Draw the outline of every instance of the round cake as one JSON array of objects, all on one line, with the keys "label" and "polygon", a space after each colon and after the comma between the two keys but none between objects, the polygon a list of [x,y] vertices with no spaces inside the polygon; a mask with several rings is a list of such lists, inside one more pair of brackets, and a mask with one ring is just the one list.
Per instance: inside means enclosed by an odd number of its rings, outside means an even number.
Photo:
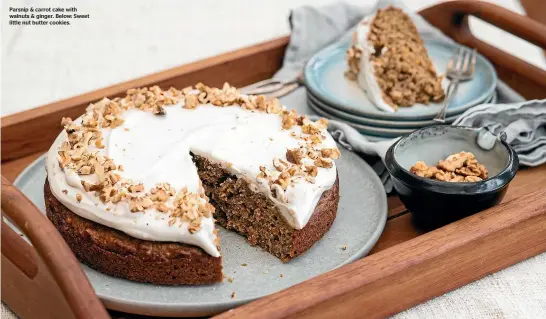
[{"label": "round cake", "polygon": [[410,17],[400,8],[390,6],[379,10],[374,14],[366,17],[358,24],[354,33],[351,45],[347,51],[347,59],[348,69],[345,74],[350,79],[356,81],[361,89],[365,91],[368,97],[377,108],[386,112],[394,112],[400,107],[408,107],[418,103],[426,104],[443,101],[445,95],[442,85],[442,77],[437,75],[435,69],[417,29]]},{"label": "round cake", "polygon": [[269,100],[262,96],[246,96],[227,84],[221,89],[198,85],[180,90],[155,87],[129,90],[126,96],[110,100],[106,98],[89,106],[84,115],[73,121],[67,118],[62,119],[64,130],[54,142],[47,155],[47,178],[44,191],[47,215],[82,262],[104,273],[132,280],[160,284],[204,284],[222,281],[220,242],[216,229],[217,224],[245,236],[251,245],[257,245],[285,262],[303,253],[326,233],[336,216],[339,194],[337,171],[334,161],[340,154],[333,139],[326,130],[327,120],[312,121],[284,108],[277,99]]}]

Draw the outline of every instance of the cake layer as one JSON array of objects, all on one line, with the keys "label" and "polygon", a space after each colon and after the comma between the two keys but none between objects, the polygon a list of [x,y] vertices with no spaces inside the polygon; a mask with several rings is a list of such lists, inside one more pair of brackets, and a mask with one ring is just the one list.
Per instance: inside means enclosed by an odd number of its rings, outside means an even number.
[{"label": "cake layer", "polygon": [[44,188],[46,211],[48,217],[56,227],[79,260],[102,273],[135,281],[169,285],[189,285],[208,284],[222,281],[222,257],[214,257],[198,247],[179,243],[146,241],[129,236],[124,233],[80,217],[74,213],[55,198],[52,193],[47,179]]}]

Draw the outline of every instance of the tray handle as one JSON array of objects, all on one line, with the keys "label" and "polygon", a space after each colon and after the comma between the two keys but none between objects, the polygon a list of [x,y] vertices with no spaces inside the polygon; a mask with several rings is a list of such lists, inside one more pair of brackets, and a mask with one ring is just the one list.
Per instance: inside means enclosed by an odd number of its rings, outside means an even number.
[{"label": "tray handle", "polygon": [[468,21],[468,16],[473,16],[496,26],[546,50],[546,26],[526,17],[494,4],[480,1],[461,0],[459,1],[448,1],[423,10],[420,13],[427,21],[458,42],[467,46],[475,48],[494,64],[500,78],[525,97],[529,99],[546,97],[546,71],[540,68],[530,64],[475,37],[471,32]]},{"label": "tray handle", "polygon": [[[51,317],[64,318],[68,317],[81,318],[109,318],[108,313],[95,294],[80,265],[68,246],[55,228],[33,203],[22,194],[12,183],[2,176],[1,210],[32,242],[33,247],[27,243],[8,226],[2,220],[2,287],[4,293],[9,292],[3,299],[19,316],[28,317]],[[37,308],[44,312],[38,313]]]}]

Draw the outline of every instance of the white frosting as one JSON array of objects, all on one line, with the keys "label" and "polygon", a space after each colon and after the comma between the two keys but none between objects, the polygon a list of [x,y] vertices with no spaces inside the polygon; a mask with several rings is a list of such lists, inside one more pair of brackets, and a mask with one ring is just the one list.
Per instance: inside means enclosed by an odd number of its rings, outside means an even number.
[{"label": "white frosting", "polygon": [[[189,192],[200,193],[200,183],[196,168],[190,156],[191,151],[221,165],[240,178],[245,178],[256,190],[265,194],[276,204],[288,224],[297,229],[304,228],[324,191],[331,188],[336,178],[336,168],[319,168],[314,185],[300,178],[286,190],[287,204],[272,197],[267,181],[256,178],[261,165],[274,172],[273,159],[278,158],[285,159],[287,149],[299,147],[302,141],[291,136],[291,132],[301,135],[301,126],[294,126],[288,130],[281,130],[282,122],[280,115],[249,111],[237,106],[227,107],[217,107],[210,105],[202,105],[193,110],[185,109],[180,104],[164,107],[167,113],[164,117],[133,109],[123,113],[124,124],[114,129],[102,129],[105,148],[98,151],[103,155],[110,157],[116,164],[124,167],[121,178],[143,183],[147,192],[158,183],[169,183],[177,191],[187,186]],[[67,134],[63,130],[48,152],[47,163],[48,178],[53,195],[73,212],[82,217],[124,232],[131,236],[145,240],[178,242],[199,246],[212,256],[220,255],[215,243],[214,223],[212,218],[203,217],[200,230],[192,234],[188,230],[188,223],[182,221],[170,227],[168,216],[152,208],[141,212],[131,212],[127,201],[103,204],[93,192],[85,192],[81,184],[81,180],[92,182],[93,175],[80,176],[61,169],[58,163],[58,151],[62,143],[68,139]],[[325,131],[326,138],[318,148],[337,146],[331,136]],[[79,203],[76,199],[76,193],[84,197]]]},{"label": "white frosting", "polygon": [[[364,18],[358,25],[356,31],[356,45],[362,49],[362,54],[360,59],[359,70],[357,77],[357,83],[361,89],[365,91],[368,97],[377,108],[386,112],[396,112],[393,108],[383,100],[382,92],[376,80],[372,63],[370,60],[371,55],[375,54],[375,47],[368,42],[368,35],[370,31],[370,25],[375,16],[370,16]],[[385,46],[382,51],[387,50]]]}]

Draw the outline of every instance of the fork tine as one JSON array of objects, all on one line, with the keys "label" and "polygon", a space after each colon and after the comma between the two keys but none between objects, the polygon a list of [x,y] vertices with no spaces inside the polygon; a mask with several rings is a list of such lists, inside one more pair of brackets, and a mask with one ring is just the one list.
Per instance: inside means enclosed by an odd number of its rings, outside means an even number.
[{"label": "fork tine", "polygon": [[453,54],[449,60],[447,65],[447,69],[451,69],[455,66],[454,65],[456,62],[459,55],[460,48],[458,48]]},{"label": "fork tine", "polygon": [[475,66],[477,57],[477,50],[475,49],[472,50],[471,65],[471,71],[473,74]]},{"label": "fork tine", "polygon": [[462,64],[465,51],[464,48],[460,47],[458,50],[457,57],[457,61],[455,67],[455,72],[460,75],[462,72],[461,66]]},{"label": "fork tine", "polygon": [[463,73],[467,73],[469,71],[469,67],[470,65],[472,52],[468,49],[465,49],[464,56],[464,61],[463,65],[462,70]]}]

